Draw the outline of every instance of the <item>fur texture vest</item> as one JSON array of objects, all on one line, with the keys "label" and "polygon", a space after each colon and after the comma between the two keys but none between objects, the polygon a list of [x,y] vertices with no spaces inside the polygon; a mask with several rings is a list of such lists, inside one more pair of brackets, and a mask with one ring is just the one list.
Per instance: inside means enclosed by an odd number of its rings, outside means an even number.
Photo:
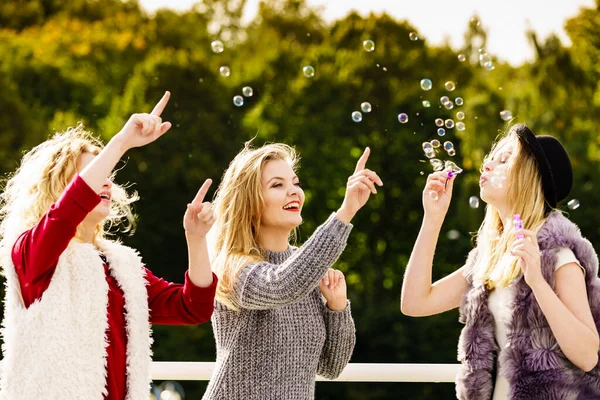
[{"label": "fur texture vest", "polygon": [[[482,283],[470,281],[471,286],[463,298],[460,310],[460,321],[465,324],[460,337],[458,348],[458,358],[462,365],[456,381],[457,398],[475,400],[492,399],[494,371],[497,360],[501,372],[510,382],[509,400],[565,400],[600,399],[600,369],[598,365],[591,371],[586,373],[571,363],[562,352],[530,288],[522,276],[511,284],[515,290],[515,298],[512,306],[513,314],[508,325],[507,346],[500,350],[496,344],[494,319],[488,307],[488,291]],[[590,242],[583,238],[577,226],[558,212],[552,212],[537,235],[541,253],[542,274],[551,287],[555,287],[554,275],[556,259],[555,248],[569,247],[586,271],[585,277],[589,302],[597,329],[600,329],[600,280],[598,276],[598,258]],[[467,258],[467,270],[471,270],[477,263],[477,247]]]},{"label": "fur texture vest", "polygon": [[[98,252],[92,245],[73,241],[60,257],[50,284],[42,296],[26,309],[22,304],[16,271],[9,255],[5,255],[2,261],[6,279],[5,312],[2,331],[4,341],[0,399],[21,400],[48,399],[52,398],[71,399],[102,400],[106,390],[106,367],[108,286],[102,261]],[[146,283],[141,259],[135,250],[114,242],[102,241],[99,246],[109,262],[111,272],[123,291],[125,300],[125,321],[127,329],[127,400],[147,399],[149,395],[151,352],[151,338]]]}]

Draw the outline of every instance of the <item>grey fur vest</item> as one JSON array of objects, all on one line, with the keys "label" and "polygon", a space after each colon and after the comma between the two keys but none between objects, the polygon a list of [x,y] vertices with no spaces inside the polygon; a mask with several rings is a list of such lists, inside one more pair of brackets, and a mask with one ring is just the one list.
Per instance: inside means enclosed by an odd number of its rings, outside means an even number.
[{"label": "grey fur vest", "polygon": [[[460,322],[465,324],[460,337],[458,348],[458,359],[463,364],[455,382],[458,399],[478,400],[491,399],[493,390],[494,369],[498,359],[501,373],[510,381],[509,400],[567,400],[600,399],[600,369],[598,365],[587,374],[571,363],[562,352],[530,288],[521,275],[512,284],[515,289],[513,312],[508,328],[508,342],[505,349],[499,349],[495,340],[494,319],[488,307],[488,291],[482,283],[473,281],[468,277],[471,286],[463,298],[460,310]],[[577,226],[558,212],[552,212],[537,235],[540,248],[542,273],[549,285],[554,288],[554,268],[556,261],[555,248],[569,247],[586,270],[586,283],[589,301],[596,328],[600,330],[600,280],[598,276],[598,258],[590,242],[583,238]],[[469,255],[466,265],[469,271],[477,264],[477,247]]]}]

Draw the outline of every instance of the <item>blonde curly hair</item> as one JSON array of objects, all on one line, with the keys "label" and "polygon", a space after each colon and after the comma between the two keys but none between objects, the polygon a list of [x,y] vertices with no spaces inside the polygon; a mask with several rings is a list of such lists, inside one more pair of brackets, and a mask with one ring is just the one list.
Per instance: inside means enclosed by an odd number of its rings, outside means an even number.
[{"label": "blonde curly hair", "polygon": [[[18,169],[3,182],[4,189],[0,196],[0,251],[11,250],[6,248],[13,245],[6,241],[14,241],[18,235],[34,226],[49,210],[52,204],[56,202],[77,173],[77,167],[80,156],[85,153],[99,154],[103,147],[103,143],[80,125],[55,134],[51,138],[37,146],[25,154]],[[94,240],[102,239],[113,226],[123,225],[126,231],[131,231],[134,226],[134,216],[130,205],[139,198],[136,193],[129,195],[123,187],[114,184],[112,188],[111,210],[109,216],[97,226]],[[75,238],[80,238],[78,232]]]}]

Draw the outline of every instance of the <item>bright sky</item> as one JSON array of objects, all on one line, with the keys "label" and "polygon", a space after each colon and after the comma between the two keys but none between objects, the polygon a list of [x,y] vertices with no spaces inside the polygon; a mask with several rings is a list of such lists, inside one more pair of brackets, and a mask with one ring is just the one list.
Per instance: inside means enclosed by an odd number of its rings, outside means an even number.
[{"label": "bright sky", "polygon": [[[447,38],[454,49],[463,45],[463,37],[470,18],[476,13],[479,17],[488,34],[487,52],[491,55],[507,61],[514,65],[533,59],[533,50],[525,34],[529,25],[542,39],[553,33],[557,33],[564,43],[570,43],[563,27],[566,20],[570,17],[576,15],[581,7],[595,7],[595,0],[410,0],[306,0],[310,5],[322,7],[324,20],[332,21],[342,17],[353,9],[364,15],[386,12],[400,20],[407,20],[416,28],[419,35],[434,44],[442,44]],[[159,8],[167,7],[178,10],[187,10],[197,0],[139,0],[142,7],[151,12]],[[257,11],[259,0],[247,0],[244,20],[251,20]]]}]

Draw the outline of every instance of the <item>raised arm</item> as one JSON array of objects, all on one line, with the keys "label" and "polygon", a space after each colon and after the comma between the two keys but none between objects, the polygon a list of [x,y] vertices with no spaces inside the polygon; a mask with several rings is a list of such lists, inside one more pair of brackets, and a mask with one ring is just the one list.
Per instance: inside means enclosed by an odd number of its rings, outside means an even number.
[{"label": "raised arm", "polygon": [[441,227],[450,203],[455,176],[451,178],[447,178],[448,171],[440,171],[429,175],[423,194],[423,202],[425,213],[422,225],[406,269],[401,296],[401,310],[405,315],[414,316],[425,316],[437,314],[458,307],[462,298],[468,287],[468,283],[466,279],[462,268],[432,284],[432,269],[434,254]]},{"label": "raised arm", "polygon": [[352,225],[341,222],[334,213],[324,224],[320,226],[304,245],[299,248],[283,264],[274,264],[267,262],[262,262],[248,265],[243,269],[235,283],[232,294],[232,298],[235,304],[242,308],[251,309],[267,309],[285,306],[293,303],[307,296],[318,284],[331,265],[333,265],[345,247]]},{"label": "raised arm", "polygon": [[367,202],[371,193],[376,193],[375,185],[384,185],[376,173],[365,168],[371,149],[366,148],[364,154],[359,158],[354,173],[348,179],[345,197],[340,209],[318,228],[307,242],[282,264],[275,264],[264,262],[249,265],[243,269],[234,285],[232,299],[240,308],[257,309],[266,309],[279,307],[291,304],[308,295],[319,283],[329,268],[337,259],[345,247],[347,239],[351,229],[350,221],[354,216]]},{"label": "raised arm", "polygon": [[166,92],[151,114],[134,114],[119,133],[113,137],[104,149],[85,166],[68,186],[57,201],[35,226],[21,235],[13,246],[11,255],[19,280],[24,301],[27,306],[40,297],[47,288],[55,270],[59,257],[76,234],[78,226],[100,201],[99,193],[107,186],[107,180],[119,159],[128,149],[145,145],[154,141],[170,128],[170,122],[162,123],[160,116],[169,99],[170,93]]}]

